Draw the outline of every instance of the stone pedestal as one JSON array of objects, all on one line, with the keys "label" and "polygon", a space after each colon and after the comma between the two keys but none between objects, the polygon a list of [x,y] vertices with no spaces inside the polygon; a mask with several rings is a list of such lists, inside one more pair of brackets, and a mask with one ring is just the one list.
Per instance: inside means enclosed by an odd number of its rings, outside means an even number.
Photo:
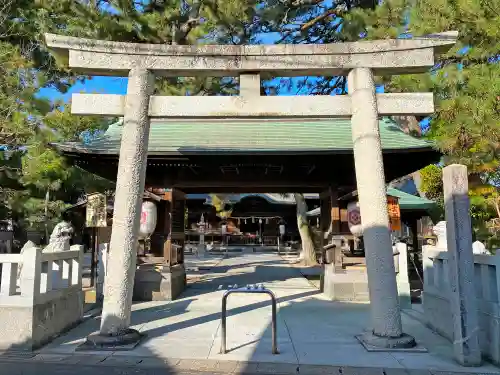
[{"label": "stone pedestal", "polygon": [[349,271],[340,273],[335,271],[335,265],[333,263],[324,265],[323,286],[323,292],[325,296],[333,301],[346,301],[369,302],[368,281],[366,272],[362,271]]},{"label": "stone pedestal", "polygon": [[197,256],[200,258],[206,258],[208,255],[207,247],[206,244],[202,243],[197,245]]},{"label": "stone pedestal", "polygon": [[242,253],[245,254],[253,254],[255,252],[255,248],[252,246],[242,246]]},{"label": "stone pedestal", "polygon": [[159,264],[143,264],[138,267],[135,277],[133,297],[133,301],[170,301],[175,299],[186,289],[186,273],[183,263],[169,267]]}]

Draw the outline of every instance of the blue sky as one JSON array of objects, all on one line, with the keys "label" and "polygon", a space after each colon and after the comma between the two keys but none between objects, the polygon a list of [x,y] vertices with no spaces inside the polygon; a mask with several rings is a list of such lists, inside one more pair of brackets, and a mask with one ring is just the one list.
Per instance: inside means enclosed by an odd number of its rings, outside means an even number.
[{"label": "blue sky", "polygon": [[94,77],[82,83],[76,83],[66,94],[62,94],[57,90],[53,88],[44,88],[39,91],[39,95],[54,100],[62,99],[66,102],[70,100],[73,93],[78,93],[82,92],[91,93],[124,94],[126,93],[127,78],[117,77]]},{"label": "blue sky", "polygon": [[[44,88],[39,91],[39,96],[48,98],[53,101],[58,100],[63,100],[66,102],[70,101],[72,93],[95,93],[118,94],[126,94],[127,78],[119,77],[98,76],[81,83],[76,83],[67,93],[62,94],[57,90],[53,88]],[[377,87],[377,92],[384,92],[383,86]],[[280,95],[288,95],[293,92],[285,92],[280,92]],[[315,78],[311,78],[312,81]]]}]

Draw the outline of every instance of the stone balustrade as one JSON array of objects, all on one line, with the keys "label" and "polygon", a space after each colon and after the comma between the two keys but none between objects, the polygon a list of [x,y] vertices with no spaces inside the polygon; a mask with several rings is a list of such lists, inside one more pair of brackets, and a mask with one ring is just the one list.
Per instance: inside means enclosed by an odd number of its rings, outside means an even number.
[{"label": "stone balustrade", "polygon": [[[479,339],[482,355],[497,364],[500,364],[500,256],[480,255],[474,255],[474,274],[473,279],[479,319],[479,325],[476,329],[479,333]],[[423,298],[423,305],[426,322],[430,327],[443,336],[454,341],[454,331],[450,299],[449,267],[448,262],[449,253],[434,246],[423,246],[424,285]]]},{"label": "stone balustrade", "polygon": [[83,246],[77,245],[72,247],[69,251],[42,253],[41,249],[35,247],[26,249],[23,254],[0,254],[1,277],[0,290],[0,320],[2,324],[0,328],[0,350],[16,349],[31,350],[42,345],[80,321],[83,315],[82,270]]}]

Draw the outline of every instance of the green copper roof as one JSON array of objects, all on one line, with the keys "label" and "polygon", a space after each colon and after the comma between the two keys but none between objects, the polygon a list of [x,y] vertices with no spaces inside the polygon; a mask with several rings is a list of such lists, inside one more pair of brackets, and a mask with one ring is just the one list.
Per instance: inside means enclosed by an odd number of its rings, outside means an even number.
[{"label": "green copper roof", "polygon": [[387,194],[391,196],[399,198],[400,208],[404,210],[428,210],[436,207],[436,202],[418,196],[412,195],[397,189],[393,188],[387,188]]},{"label": "green copper roof", "polygon": [[[181,152],[201,153],[220,152],[277,152],[281,151],[294,152],[339,152],[352,150],[351,128],[350,119],[312,119],[290,120],[253,119],[199,120],[152,120],[149,141],[149,154],[154,155]],[[89,144],[75,143],[66,143],[54,145],[61,150],[68,152],[75,152],[109,154],[118,154],[123,124],[119,122],[112,125],[101,137],[94,140]],[[380,120],[380,128],[383,150],[395,150],[432,148],[432,144],[426,140],[413,137],[403,132],[395,122],[389,119]]]},{"label": "green copper roof", "polygon": [[[436,207],[436,202],[418,196],[412,195],[400,190],[393,188],[387,188],[387,195],[397,197],[401,210],[406,211],[415,210],[426,211]],[[307,213],[308,216],[320,216],[320,209],[319,207],[312,210]]]}]

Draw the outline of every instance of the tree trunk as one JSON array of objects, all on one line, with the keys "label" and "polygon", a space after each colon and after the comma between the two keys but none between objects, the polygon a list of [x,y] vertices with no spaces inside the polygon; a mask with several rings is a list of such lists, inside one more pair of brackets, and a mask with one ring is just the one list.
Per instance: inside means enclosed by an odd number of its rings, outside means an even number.
[{"label": "tree trunk", "polygon": [[311,236],[311,232],[309,226],[307,218],[307,205],[305,199],[303,195],[299,193],[294,193],[294,197],[296,202],[297,212],[297,223],[301,239],[302,245],[300,256],[301,261],[307,266],[317,265],[314,243]]},{"label": "tree trunk", "polygon": [[500,220],[500,207],[499,203],[498,198],[494,198],[494,204],[497,215],[497,219],[498,217]]},{"label": "tree trunk", "polygon": [[50,190],[51,189],[47,188],[45,199],[44,207],[45,221],[45,228],[46,244],[50,243],[49,242],[48,220],[48,207],[50,199]]}]

